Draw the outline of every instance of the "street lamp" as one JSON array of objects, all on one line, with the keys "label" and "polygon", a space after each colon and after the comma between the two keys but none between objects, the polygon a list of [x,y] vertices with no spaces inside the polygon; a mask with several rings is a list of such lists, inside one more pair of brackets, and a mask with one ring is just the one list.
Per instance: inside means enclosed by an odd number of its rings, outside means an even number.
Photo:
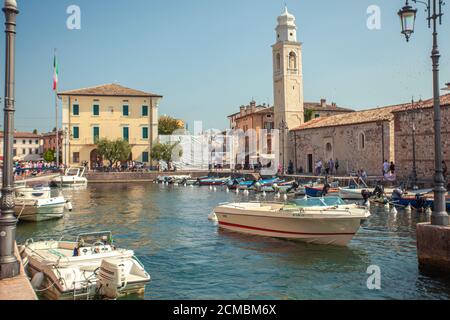
[{"label": "street lamp", "polygon": [[404,34],[406,38],[407,43],[408,42],[411,35],[414,31],[417,9],[414,8],[410,6],[408,0],[406,0],[405,6],[398,12],[398,16],[399,14],[401,20],[402,34]]},{"label": "street lamp", "polygon": [[[435,159],[434,192],[434,205],[433,212],[431,216],[431,225],[449,225],[449,216],[446,212],[445,194],[446,194],[445,184],[443,175],[442,160],[441,137],[441,115],[439,89],[439,60],[440,56],[438,48],[437,35],[437,21],[441,25],[442,15],[442,10],[443,0],[428,0],[427,2],[415,0],[411,0],[415,3],[420,3],[425,5],[428,13],[428,26],[433,28],[433,43],[431,55],[432,60],[433,82],[434,125],[435,139]],[[406,0],[406,4],[398,13],[402,22],[402,33],[405,35],[407,42],[414,31],[415,19],[417,10],[412,8]]]},{"label": "street lamp", "polygon": [[16,16],[19,12],[17,8],[17,4],[15,0],[5,0],[3,10],[6,19],[5,28],[6,37],[5,56],[5,86],[4,109],[4,147],[3,151],[4,157],[4,161],[2,175],[2,195],[0,203],[0,279],[12,278],[19,275],[20,266],[14,252],[17,219],[14,216],[15,203],[14,194],[13,159],[14,109],[15,98],[14,91],[14,75],[16,20]]},{"label": "street lamp", "polygon": [[289,130],[289,129],[285,120],[282,120],[280,124],[280,129],[282,130],[283,136],[282,153],[283,157],[282,158],[283,163],[282,168],[282,172],[284,175],[285,171],[285,162],[286,164],[285,153],[286,155],[285,145],[286,131]]}]

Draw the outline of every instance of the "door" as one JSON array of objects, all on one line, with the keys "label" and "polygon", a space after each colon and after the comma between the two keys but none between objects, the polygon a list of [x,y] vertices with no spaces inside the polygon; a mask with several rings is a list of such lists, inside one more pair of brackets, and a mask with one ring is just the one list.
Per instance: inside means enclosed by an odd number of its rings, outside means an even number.
[{"label": "door", "polygon": [[308,173],[312,173],[313,171],[313,161],[312,154],[308,154],[307,157],[307,171]]}]

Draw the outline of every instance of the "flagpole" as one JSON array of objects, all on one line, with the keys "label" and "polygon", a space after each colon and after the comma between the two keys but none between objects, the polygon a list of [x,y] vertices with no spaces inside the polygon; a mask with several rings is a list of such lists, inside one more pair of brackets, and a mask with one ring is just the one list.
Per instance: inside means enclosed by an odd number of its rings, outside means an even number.
[{"label": "flagpole", "polygon": [[[59,155],[59,144],[58,115],[58,105],[57,88],[58,82],[56,79],[55,89],[54,87],[55,96],[55,100],[56,126],[56,164],[59,171],[60,162]],[[57,67],[58,69],[57,62],[56,53],[56,49],[55,47],[54,54],[54,59],[55,63],[54,67],[55,69],[54,71],[57,78]]]}]

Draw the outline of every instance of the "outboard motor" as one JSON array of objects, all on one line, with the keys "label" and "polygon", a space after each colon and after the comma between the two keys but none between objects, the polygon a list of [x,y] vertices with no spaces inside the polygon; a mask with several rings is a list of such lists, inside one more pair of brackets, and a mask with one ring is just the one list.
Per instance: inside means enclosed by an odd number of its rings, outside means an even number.
[{"label": "outboard motor", "polygon": [[97,287],[99,294],[108,298],[114,299],[118,297],[119,293],[127,284],[127,276],[130,272],[132,265],[132,261],[121,261],[109,260],[103,259],[100,266],[100,270],[98,278]]},{"label": "outboard motor", "polygon": [[361,192],[362,198],[363,196],[364,203],[366,203],[371,196],[372,195],[371,192],[366,189],[363,189]]},{"label": "outboard motor", "polygon": [[403,192],[401,189],[397,188],[393,190],[392,195],[392,200],[400,200],[402,198]]},{"label": "outboard motor", "polygon": [[324,186],[322,190],[322,196],[326,196],[328,193],[330,188],[330,184],[326,183],[325,185],[324,183]]}]

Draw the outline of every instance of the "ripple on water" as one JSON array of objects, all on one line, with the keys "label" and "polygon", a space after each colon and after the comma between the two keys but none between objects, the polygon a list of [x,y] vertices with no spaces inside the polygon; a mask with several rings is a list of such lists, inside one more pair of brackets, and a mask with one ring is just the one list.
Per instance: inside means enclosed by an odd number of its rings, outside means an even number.
[{"label": "ripple on water", "polygon": [[[28,238],[58,238],[62,235],[75,235],[81,232],[112,230],[117,245],[133,249],[153,279],[146,289],[145,299],[446,299],[450,298],[450,284],[443,280],[428,277],[418,272],[415,240],[415,224],[426,220],[426,216],[414,212],[410,214],[400,211],[394,215],[377,206],[371,207],[372,215],[346,248],[328,246],[312,245],[285,240],[245,235],[219,229],[216,224],[207,220],[207,216],[218,203],[230,201],[244,201],[257,199],[254,195],[247,196],[219,191],[214,192],[202,187],[189,188],[150,184],[107,184],[89,185],[86,190],[65,190],[65,194],[72,197],[74,209],[61,220],[38,223],[20,223],[17,232],[19,243]],[[373,264],[380,266],[382,290],[367,290],[367,267]],[[273,195],[268,195],[267,200],[273,199]]]}]

